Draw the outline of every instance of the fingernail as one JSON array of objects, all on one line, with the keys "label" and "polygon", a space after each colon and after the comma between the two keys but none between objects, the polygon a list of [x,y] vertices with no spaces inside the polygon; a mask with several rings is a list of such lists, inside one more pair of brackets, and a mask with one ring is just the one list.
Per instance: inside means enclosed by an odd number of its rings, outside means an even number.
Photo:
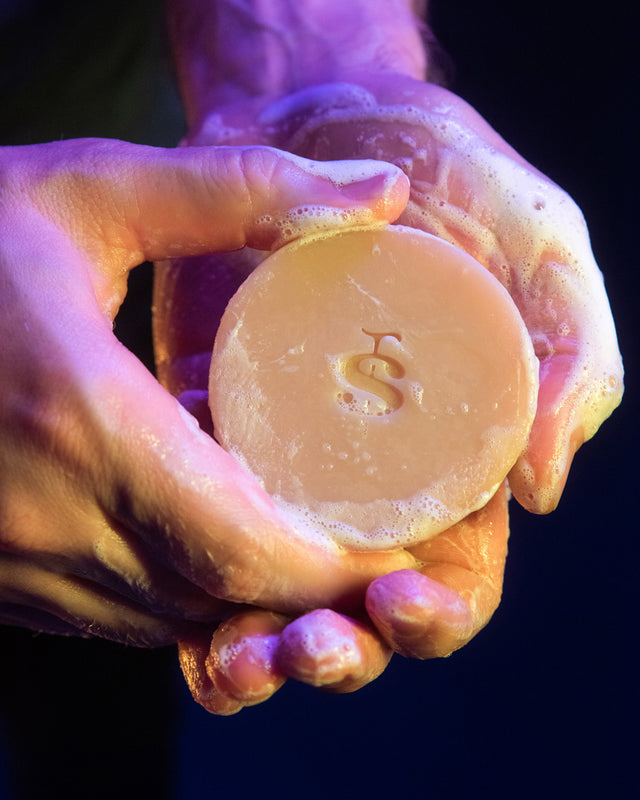
[{"label": "fingernail", "polygon": [[340,192],[356,200],[367,199],[385,192],[396,184],[408,186],[408,180],[402,171],[393,164],[384,161],[372,160],[359,160],[355,159],[325,162],[306,161],[305,166],[306,171],[331,182]]},{"label": "fingernail", "polygon": [[342,194],[356,201],[368,201],[385,193],[390,181],[390,176],[386,173],[380,173],[339,187]]},{"label": "fingernail", "polygon": [[245,637],[239,641],[224,645],[213,658],[213,682],[224,691],[236,699],[248,705],[267,700],[284,682],[284,678],[273,664],[278,636]]},{"label": "fingernail", "polygon": [[298,619],[286,627],[280,638],[278,653],[278,662],[282,669],[291,677],[317,687],[336,684],[357,667],[361,657],[350,626],[344,622],[344,617],[328,609],[318,609]]}]

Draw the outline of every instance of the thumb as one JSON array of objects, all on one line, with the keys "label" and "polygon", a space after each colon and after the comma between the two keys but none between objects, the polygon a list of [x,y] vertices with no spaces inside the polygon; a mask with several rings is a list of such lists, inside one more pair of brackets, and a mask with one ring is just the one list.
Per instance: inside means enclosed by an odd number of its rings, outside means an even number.
[{"label": "thumb", "polygon": [[141,146],[113,140],[79,140],[35,146],[27,159],[23,159],[19,185],[30,187],[33,202],[63,227],[101,270],[115,277],[143,261],[237,249],[246,245],[266,250],[306,233],[358,224],[389,223],[399,216],[408,200],[408,180],[398,168],[383,161],[314,162],[270,147],[200,147],[169,149]]}]

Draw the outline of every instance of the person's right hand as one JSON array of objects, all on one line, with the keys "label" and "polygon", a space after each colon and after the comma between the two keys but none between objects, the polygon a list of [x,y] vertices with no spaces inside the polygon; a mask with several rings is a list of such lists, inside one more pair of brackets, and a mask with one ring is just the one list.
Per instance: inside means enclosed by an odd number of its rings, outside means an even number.
[{"label": "person's right hand", "polygon": [[[407,200],[407,181],[396,167],[370,162],[323,166],[265,147],[164,150],[111,141],[81,140],[0,150],[0,470],[0,621],[48,632],[100,636],[138,645],[162,645],[190,632],[194,622],[206,620],[209,628],[236,608],[229,601],[300,613],[318,605],[343,603],[353,593],[361,595],[374,577],[416,562],[404,552],[366,556],[346,553],[329,543],[311,545],[286,527],[266,493],[195,422],[113,335],[112,321],[125,295],[128,271],[142,261],[244,247],[268,248],[299,235],[306,224],[328,228],[396,219]],[[302,211],[311,204],[315,214]]]}]

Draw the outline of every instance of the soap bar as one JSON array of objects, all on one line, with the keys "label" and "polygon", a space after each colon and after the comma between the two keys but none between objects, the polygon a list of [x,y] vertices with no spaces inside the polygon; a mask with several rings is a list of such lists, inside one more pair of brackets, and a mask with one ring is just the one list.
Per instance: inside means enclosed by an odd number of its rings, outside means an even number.
[{"label": "soap bar", "polygon": [[210,370],[209,400],[216,439],[256,477],[293,524],[314,536],[319,533],[351,549],[389,549],[429,539],[487,503],[525,447],[536,409],[538,369],[529,336],[515,304],[498,280],[468,254],[437,237],[409,228],[392,226],[317,235],[289,244],[269,256],[245,281],[226,307],[216,338]]}]

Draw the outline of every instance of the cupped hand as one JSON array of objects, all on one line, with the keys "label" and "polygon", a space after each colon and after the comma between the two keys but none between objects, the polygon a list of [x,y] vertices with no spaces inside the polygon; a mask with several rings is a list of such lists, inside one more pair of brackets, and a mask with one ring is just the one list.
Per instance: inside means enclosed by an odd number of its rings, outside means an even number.
[{"label": "cupped hand", "polygon": [[521,505],[534,512],[548,513],[559,501],[575,450],[592,435],[618,404],[623,391],[622,366],[613,322],[601,274],[595,262],[582,213],[568,195],[516,153],[469,104],[443,88],[401,75],[376,75],[357,82],[315,86],[262,106],[237,104],[209,116],[189,141],[253,141],[267,143],[313,159],[375,158],[396,164],[412,181],[409,203],[397,222],[435,234],[469,252],[504,284],[521,312],[540,362],[540,391],[537,414],[528,446],[509,476],[510,487]]},{"label": "cupped hand", "polygon": [[557,506],[575,452],[593,434],[621,400],[623,371],[613,322],[601,274],[591,251],[587,229],[580,210],[567,194],[518,155],[467,103],[443,88],[405,77],[380,76],[362,81],[360,86],[344,85],[314,87],[263,111],[264,124],[284,135],[273,138],[277,145],[310,158],[379,158],[400,166],[411,180],[411,198],[399,222],[440,236],[470,253],[502,282],[516,303],[527,326],[540,364],[540,389],[537,414],[527,447],[509,475],[509,485],[517,500],[528,510],[545,514]]},{"label": "cupped hand", "polygon": [[[187,143],[267,143],[316,160],[374,158],[396,164],[411,178],[410,201],[398,222],[438,235],[472,254],[506,286],[524,318],[540,363],[539,406],[528,445],[509,475],[509,486],[522,506],[536,512],[549,512],[558,503],[574,453],[619,403],[622,391],[622,366],[602,277],[591,254],[586,227],[578,208],[566,194],[522,158],[465,102],[443,88],[402,75],[375,75],[349,82],[314,86],[276,100],[243,100],[213,112],[191,132]],[[381,577],[369,587],[365,606],[378,634],[374,637],[365,622],[324,611],[320,627],[318,612],[292,622],[252,617],[252,634],[247,634],[242,616],[233,618],[210,644],[206,638],[183,646],[183,661],[195,695],[209,708],[222,714],[267,697],[287,674],[313,684],[345,691],[363,684],[382,670],[392,650],[422,658],[448,654],[465,643],[488,621],[500,598],[508,531],[506,485],[486,507],[432,540],[410,550],[422,566]],[[207,371],[217,323],[227,299],[265,254],[248,250],[231,258],[163,264],[158,289],[162,354],[161,374],[169,387],[198,415],[204,428],[212,430],[206,403]],[[253,651],[253,643],[262,640],[256,619],[264,621],[269,647]],[[243,665],[253,663],[250,683]],[[198,275],[197,290],[186,279]],[[221,649],[236,656],[222,658]]]},{"label": "cupped hand", "polygon": [[324,607],[294,619],[262,610],[243,611],[230,618],[211,635],[204,630],[182,637],[179,643],[181,668],[194,698],[211,713],[228,715],[269,699],[289,677],[331,692],[353,692],[374,680],[385,670],[394,652],[421,659],[445,656],[466,644],[488,622],[500,601],[508,537],[507,488],[505,483],[486,506],[439,535],[411,550],[422,565],[418,568],[393,571],[373,581],[366,591],[366,610],[354,617]]},{"label": "cupped hand", "polygon": [[328,168],[267,148],[200,148],[165,150],[103,140],[81,140],[0,150],[0,438],[0,621],[50,632],[102,636],[139,645],[160,645],[192,631],[194,625],[229,617],[237,603],[253,602],[279,610],[299,612],[319,604],[335,604],[363,591],[371,579],[395,567],[414,563],[405,553],[368,558],[344,553],[329,543],[311,548],[286,527],[270,500],[113,335],[112,321],[125,295],[129,270],[142,261],[244,247],[268,248],[299,234],[306,224],[334,228],[358,221],[391,221],[406,204],[407,181],[395,167],[372,163],[347,163]]}]

